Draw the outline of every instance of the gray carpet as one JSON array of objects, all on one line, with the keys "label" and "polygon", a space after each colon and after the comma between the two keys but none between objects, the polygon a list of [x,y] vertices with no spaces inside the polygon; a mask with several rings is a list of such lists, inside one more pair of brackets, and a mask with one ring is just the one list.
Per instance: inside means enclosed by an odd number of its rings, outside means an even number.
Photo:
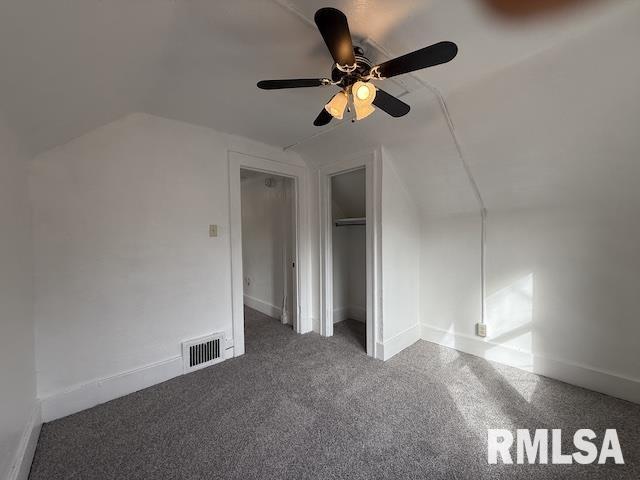
[{"label": "gray carpet", "polygon": [[[30,480],[77,479],[460,479],[518,478],[571,479],[640,478],[640,406],[558,382],[420,341],[384,364],[365,356],[359,326],[350,320],[336,325],[334,338],[323,338],[315,334],[297,335],[289,328],[254,311],[247,311],[245,355],[44,425],[32,468]],[[577,428],[592,428],[601,437],[605,428],[617,428],[626,466],[486,465],[486,428],[561,428],[572,435]]]}]

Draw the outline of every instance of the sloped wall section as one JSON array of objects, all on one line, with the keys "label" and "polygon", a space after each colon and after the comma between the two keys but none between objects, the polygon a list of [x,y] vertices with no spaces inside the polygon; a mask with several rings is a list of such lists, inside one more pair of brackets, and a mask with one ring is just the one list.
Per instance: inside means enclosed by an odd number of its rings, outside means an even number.
[{"label": "sloped wall section", "polygon": [[[434,121],[428,148],[417,139],[412,148],[400,145],[386,146],[395,155],[398,171],[422,210],[421,261],[421,316],[422,338],[640,403],[640,355],[636,340],[640,334],[637,274],[640,270],[640,225],[637,220],[640,207],[637,120],[640,116],[640,67],[627,61],[638,42],[638,13],[556,50],[552,50],[448,97],[449,107],[465,152],[488,209],[487,233],[486,302],[487,340],[474,336],[474,326],[481,316],[480,277],[480,218],[475,205],[449,212],[443,199],[449,182],[456,189],[464,174],[454,153],[443,146],[452,138]],[[418,189],[419,172],[435,175],[429,181],[433,188]],[[593,56],[599,58],[599,68],[593,69]]]}]

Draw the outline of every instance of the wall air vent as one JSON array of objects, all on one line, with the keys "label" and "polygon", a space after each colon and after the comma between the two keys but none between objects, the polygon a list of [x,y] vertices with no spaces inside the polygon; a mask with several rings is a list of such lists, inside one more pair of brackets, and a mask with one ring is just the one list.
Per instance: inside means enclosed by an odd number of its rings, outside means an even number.
[{"label": "wall air vent", "polygon": [[182,351],[184,371],[185,373],[200,369],[220,362],[224,360],[224,333],[218,333],[209,335],[186,341],[182,343]]}]

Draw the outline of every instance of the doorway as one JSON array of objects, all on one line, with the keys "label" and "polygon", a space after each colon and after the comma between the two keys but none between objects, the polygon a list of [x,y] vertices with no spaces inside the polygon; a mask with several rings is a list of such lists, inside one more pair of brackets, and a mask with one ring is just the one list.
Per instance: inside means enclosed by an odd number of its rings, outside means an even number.
[{"label": "doorway", "polygon": [[[333,233],[338,229],[359,229],[360,240],[353,240],[362,249],[361,235],[365,237],[364,250],[364,281],[365,294],[364,312],[356,308],[347,309],[351,316],[365,315],[365,322],[359,326],[364,327],[366,332],[366,352],[369,357],[381,358],[383,350],[378,340],[381,336],[382,320],[382,311],[381,230],[381,153],[379,149],[373,152],[344,159],[320,168],[319,172],[320,202],[320,318],[320,333],[324,336],[334,336],[334,286],[334,250]],[[359,179],[364,178],[364,217],[340,217],[339,210],[333,208],[334,199],[333,190],[343,181],[348,184],[347,177],[340,181],[340,176],[351,173]],[[346,225],[339,228],[336,223],[364,223],[364,225]],[[362,208],[352,210],[350,206],[348,210],[361,216]],[[356,288],[362,286],[362,282],[358,282]],[[353,237],[358,238],[358,232]]]},{"label": "doorway", "polygon": [[366,352],[366,323],[367,319],[366,296],[366,170],[362,168],[331,176],[332,241],[333,265],[333,313],[334,335],[340,335]]},{"label": "doorway", "polygon": [[240,169],[241,195],[242,260],[243,276],[243,299],[245,319],[245,339],[251,327],[259,330],[263,322],[278,322],[291,328],[295,325],[297,313],[297,300],[295,280],[295,251],[296,253],[294,194],[294,183],[292,178],[248,169]]},{"label": "doorway", "polygon": [[244,294],[242,238],[242,205],[241,170],[248,170],[288,178],[291,182],[292,193],[294,242],[294,278],[292,284],[292,315],[290,315],[294,331],[298,333],[306,333],[312,331],[312,319],[310,315],[310,303],[312,296],[311,255],[309,238],[310,234],[310,226],[308,196],[299,193],[309,191],[308,168],[281,160],[275,160],[235,151],[228,150],[229,174],[229,207],[230,213],[229,236],[231,255],[231,305],[232,325],[231,334],[227,338],[228,344],[233,344],[233,356],[243,355],[245,351],[244,326]]}]

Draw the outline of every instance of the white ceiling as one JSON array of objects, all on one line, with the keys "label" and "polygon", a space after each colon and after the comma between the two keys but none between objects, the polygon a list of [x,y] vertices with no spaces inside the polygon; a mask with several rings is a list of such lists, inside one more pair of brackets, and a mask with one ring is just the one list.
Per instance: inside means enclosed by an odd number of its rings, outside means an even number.
[{"label": "white ceiling", "polygon": [[[501,209],[575,207],[587,209],[597,208],[612,212],[628,212],[640,209],[640,189],[636,186],[640,175],[638,120],[640,116],[640,64],[635,61],[640,40],[640,3],[631,12],[604,23],[583,38],[577,38],[500,71],[449,94],[447,101],[463,151],[489,212]],[[412,113],[420,120],[403,130],[385,127],[384,122],[362,122],[333,130],[330,135],[309,140],[295,148],[305,157],[323,160],[353,153],[365,145],[383,144],[400,176],[425,216],[439,216],[478,212],[478,206],[439,105],[423,91],[417,91],[405,97],[414,107]]]},{"label": "white ceiling", "polygon": [[[320,2],[307,0],[235,0],[231,2],[156,0],[4,0],[0,6],[0,106],[33,152],[39,152],[71,139],[130,112],[141,111],[207,126],[282,147],[307,141],[312,136],[329,129],[324,138],[330,139],[341,129],[384,131],[391,139],[415,128],[423,109],[429,110],[430,96],[413,76],[402,77],[403,86],[385,81],[385,88],[395,93],[415,91],[406,97],[415,109],[401,120],[391,119],[380,112],[358,125],[319,129],[311,123],[332,93],[332,87],[283,91],[259,91],[254,84],[264,78],[327,76],[332,61],[311,21],[316,8],[333,4],[346,12],[350,20],[354,39],[364,42],[373,61],[385,60],[384,52],[397,55],[443,40],[454,40],[460,47],[460,55],[452,63],[419,73],[419,79],[433,83],[448,93],[465,87],[532,56],[589,33],[600,24],[637,6],[637,1],[603,1],[572,9],[561,15],[520,21],[505,20],[485,7],[485,0],[360,0]],[[372,48],[371,44],[382,47],[383,52]],[[371,132],[365,140],[376,139]]]}]

